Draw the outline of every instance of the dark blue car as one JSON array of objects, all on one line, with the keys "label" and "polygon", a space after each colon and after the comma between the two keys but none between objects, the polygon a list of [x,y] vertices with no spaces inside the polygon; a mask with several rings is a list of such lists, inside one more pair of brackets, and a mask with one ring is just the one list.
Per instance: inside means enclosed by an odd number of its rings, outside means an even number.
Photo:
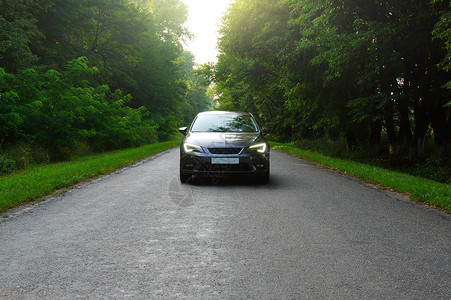
[{"label": "dark blue car", "polygon": [[263,182],[269,182],[270,163],[269,165],[270,148],[265,136],[267,131],[259,127],[254,117],[250,113],[236,112],[210,111],[199,113],[195,118],[190,128],[184,127],[178,130],[185,135],[180,147],[180,179],[182,183],[187,182],[192,175],[209,176],[233,176],[237,175],[248,176],[253,176]]}]

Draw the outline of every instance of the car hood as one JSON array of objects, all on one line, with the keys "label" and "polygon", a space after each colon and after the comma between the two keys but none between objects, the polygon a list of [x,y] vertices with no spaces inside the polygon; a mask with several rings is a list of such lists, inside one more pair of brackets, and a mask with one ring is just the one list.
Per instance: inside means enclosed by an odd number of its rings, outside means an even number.
[{"label": "car hood", "polygon": [[204,147],[247,147],[262,139],[259,132],[251,133],[235,133],[213,132],[191,132],[185,137],[185,142],[188,143],[193,144]]}]

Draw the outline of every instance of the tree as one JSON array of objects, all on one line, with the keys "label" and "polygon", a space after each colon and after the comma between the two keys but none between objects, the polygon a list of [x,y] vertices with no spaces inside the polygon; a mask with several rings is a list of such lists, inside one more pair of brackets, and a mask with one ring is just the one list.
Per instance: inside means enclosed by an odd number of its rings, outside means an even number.
[{"label": "tree", "polygon": [[31,0],[8,0],[0,2],[0,66],[4,68],[7,72],[14,72],[22,68],[26,68],[30,67],[37,62],[38,58],[30,49],[30,42],[43,37],[36,25],[36,19],[29,10]]},{"label": "tree", "polygon": [[209,76],[205,77],[205,73],[210,67],[208,64],[203,66],[196,66],[194,60],[194,56],[190,51],[185,51],[184,56],[185,60],[183,69],[186,74],[187,91],[186,100],[182,108],[183,124],[189,124],[199,112],[205,111],[211,109],[213,105],[213,101],[208,94],[210,83]]},{"label": "tree", "polygon": [[291,52],[294,47],[292,36],[297,34],[292,27],[287,26],[291,9],[288,1],[256,1],[236,1],[229,10],[228,14],[224,19],[221,32],[223,36],[219,42],[219,48],[221,52],[218,63],[215,69],[215,79],[217,92],[221,95],[219,99],[220,107],[231,109],[246,110],[252,112],[258,117],[262,117],[263,121],[275,129],[286,127],[283,123],[285,109],[284,105],[286,97],[280,83],[285,81],[287,64]]},{"label": "tree", "polygon": [[[440,20],[436,23],[434,28],[433,35],[434,39],[441,39],[444,43],[444,48],[446,51],[446,55],[440,64],[440,67],[447,72],[451,72],[451,10],[449,10],[451,7],[451,1],[449,1],[448,8],[448,10],[444,10],[440,16]],[[434,0],[433,3],[445,3],[446,5],[446,0]],[[451,89],[451,81],[447,81],[446,88]]]},{"label": "tree", "polygon": [[[318,137],[326,133],[332,140],[343,135],[347,140],[349,150],[365,143],[369,144],[370,154],[377,155],[380,151],[380,140],[382,129],[388,134],[393,155],[408,153],[412,157],[423,157],[425,137],[432,125],[438,154],[447,152],[449,120],[443,107],[449,100],[449,94],[441,88],[450,78],[436,67],[445,55],[440,39],[447,31],[443,29],[444,23],[437,23],[445,8],[443,3],[432,3],[428,1],[334,0],[281,0],[277,1],[236,1],[225,18],[222,31],[223,36],[219,44],[222,53],[216,68],[215,76],[221,103],[234,108],[249,108],[276,121],[274,125],[277,131],[292,138]],[[432,40],[434,25],[437,39]]]},{"label": "tree", "polygon": [[156,127],[153,121],[148,119],[149,114],[146,108],[133,109],[125,105],[131,99],[131,95],[125,95],[120,91],[111,92],[107,85],[96,85],[94,80],[89,80],[98,73],[97,69],[88,65],[88,60],[82,57],[68,63],[64,71],[50,70],[39,72],[33,69],[22,70],[16,75],[8,73],[0,68],[0,96],[2,100],[0,104],[1,143],[8,144],[22,142],[39,145],[48,151],[52,160],[68,159],[81,143],[85,143],[97,150],[108,150],[126,147],[130,147],[152,142],[156,140]]},{"label": "tree", "polygon": [[192,55],[184,51],[182,41],[191,36],[183,24],[187,18],[187,6],[180,0],[0,0],[0,144],[10,147],[18,143],[45,148],[54,159],[63,158],[77,149],[85,147],[99,151],[138,145],[143,143],[170,138],[182,120],[186,121],[192,118],[198,111],[210,108],[211,100],[206,94],[208,86],[193,70],[194,64]]}]

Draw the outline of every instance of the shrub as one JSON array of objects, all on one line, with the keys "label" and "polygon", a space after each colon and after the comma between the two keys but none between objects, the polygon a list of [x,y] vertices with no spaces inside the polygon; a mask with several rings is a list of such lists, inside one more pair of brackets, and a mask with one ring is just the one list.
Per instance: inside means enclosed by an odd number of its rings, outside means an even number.
[{"label": "shrub", "polygon": [[442,158],[435,156],[431,156],[424,161],[416,163],[413,167],[407,168],[406,172],[410,173],[412,175],[425,178],[444,183],[451,183],[450,180],[451,162],[449,158]]},{"label": "shrub", "polygon": [[7,156],[0,155],[0,174],[8,174],[12,172],[16,169],[16,165],[15,161],[6,157]]},{"label": "shrub", "polygon": [[[150,118],[150,113],[143,107],[135,109],[125,105],[131,100],[131,96],[123,93],[119,90],[112,92],[107,85],[97,85],[93,77],[99,71],[95,68],[89,67],[87,59],[82,57],[69,62],[64,71],[49,70],[45,72],[38,72],[33,69],[23,70],[15,74],[9,74],[0,68],[0,132],[1,142],[7,145],[14,145],[21,142],[28,144],[40,145],[44,148],[41,154],[46,153],[52,161],[66,160],[88,149],[92,149],[101,151],[132,147],[151,143],[157,141],[157,126]],[[23,162],[19,159],[14,159],[21,167],[27,167],[29,155],[18,155],[22,158],[28,158]],[[171,124],[166,124],[165,128],[169,126],[176,127]]]}]

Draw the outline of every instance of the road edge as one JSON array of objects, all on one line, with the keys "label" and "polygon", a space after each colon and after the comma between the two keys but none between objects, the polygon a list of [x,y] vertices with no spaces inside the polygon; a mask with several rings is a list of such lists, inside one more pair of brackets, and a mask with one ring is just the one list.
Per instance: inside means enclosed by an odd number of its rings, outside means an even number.
[{"label": "road edge", "polygon": [[72,186],[60,189],[55,191],[51,194],[38,198],[30,202],[24,203],[9,209],[5,212],[0,215],[0,224],[10,221],[19,217],[26,214],[32,214],[34,210],[35,210],[52,202],[64,198],[66,194],[75,190],[81,189],[87,185],[105,180],[109,177],[119,174],[125,171],[144,164],[150,162],[156,158],[169,152],[177,147],[172,148],[168,149],[142,159],[140,159],[129,164],[121,167],[107,174],[100,175],[85,181],[80,182]]}]

